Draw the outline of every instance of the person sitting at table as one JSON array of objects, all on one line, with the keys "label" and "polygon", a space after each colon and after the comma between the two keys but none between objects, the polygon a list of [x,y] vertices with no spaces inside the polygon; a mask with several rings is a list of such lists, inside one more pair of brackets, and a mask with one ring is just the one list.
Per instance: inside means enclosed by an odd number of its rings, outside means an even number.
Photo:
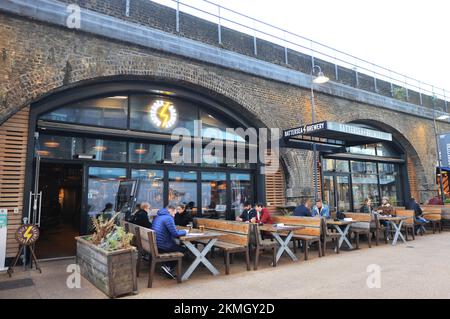
[{"label": "person sitting at table", "polygon": [[394,213],[394,208],[390,203],[388,197],[384,197],[383,196],[381,205],[378,207],[377,211],[382,215],[393,215]]},{"label": "person sitting at table", "polygon": [[250,222],[252,218],[256,217],[256,211],[252,206],[250,202],[246,201],[244,204],[244,209],[240,215],[241,216],[236,217],[236,221],[246,222]]},{"label": "person sitting at table", "polygon": [[271,215],[268,209],[261,203],[257,203],[255,206],[256,216],[251,219],[251,222],[255,223],[264,224],[273,224],[273,219],[272,221]]},{"label": "person sitting at table", "polygon": [[309,198],[307,198],[302,200],[302,204],[295,208],[293,215],[294,216],[302,216],[311,217],[311,212],[312,200]]},{"label": "person sitting at table", "polygon": [[413,210],[414,212],[415,218],[414,216],[415,224],[415,231],[417,235],[420,229],[421,231],[421,226],[424,224],[428,223],[429,221],[424,218],[422,214],[423,214],[423,212],[420,206],[413,197],[411,197],[406,204],[405,208],[409,210]]},{"label": "person sitting at table", "polygon": [[428,201],[428,205],[443,205],[443,203],[441,197],[438,195],[435,196]]},{"label": "person sitting at table", "polygon": [[372,200],[369,198],[365,198],[364,203],[361,207],[360,209],[360,213],[368,213],[368,214],[372,213],[373,208],[372,207]]},{"label": "person sitting at table", "polygon": [[316,204],[312,209],[311,213],[312,217],[317,217],[315,216],[322,217],[328,219],[332,216],[330,216],[329,207],[325,204],[323,204],[322,199],[318,198],[316,201]]},{"label": "person sitting at table", "polygon": [[[377,212],[378,214],[387,216],[390,215],[394,215],[394,208],[390,203],[388,197],[384,197],[383,196],[381,205],[377,208]],[[391,224],[387,221],[382,221],[384,220],[380,221],[380,225],[384,226],[386,238],[389,240],[390,238],[391,228]]]},{"label": "person sitting at table", "polygon": [[104,219],[102,220],[107,220],[111,219],[114,213],[115,213],[113,208],[113,204],[111,203],[107,203],[104,208],[100,213],[96,215],[97,218],[101,216]]},{"label": "person sitting at table", "polygon": [[[180,252],[185,253],[185,248],[175,242],[175,238],[187,235],[189,230],[177,230],[174,220],[174,218],[176,211],[175,206],[170,205],[165,208],[158,210],[157,215],[154,219],[152,227],[156,234],[156,239],[158,251],[160,253]],[[161,268],[168,278],[175,279],[175,269],[176,261],[171,261],[173,262],[168,262],[162,265]]]},{"label": "person sitting at table", "polygon": [[152,224],[150,221],[149,217],[150,209],[151,205],[147,202],[142,202],[139,207],[139,210],[132,215],[130,221],[130,222],[139,226],[151,229],[152,228]]},{"label": "person sitting at table", "polygon": [[182,204],[179,204],[177,207],[177,211],[174,218],[175,222],[175,225],[180,226],[184,226],[184,227],[193,222],[193,219],[191,214],[186,209],[186,205]]}]

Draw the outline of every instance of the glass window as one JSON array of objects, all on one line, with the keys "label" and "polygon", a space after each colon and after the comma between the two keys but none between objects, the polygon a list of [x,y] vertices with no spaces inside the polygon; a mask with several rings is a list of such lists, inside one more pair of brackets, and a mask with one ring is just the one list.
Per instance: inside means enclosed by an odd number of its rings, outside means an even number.
[{"label": "glass window", "polygon": [[329,206],[330,210],[334,211],[336,210],[335,195],[335,191],[334,180],[333,176],[324,176],[323,179],[323,198],[325,203]]},{"label": "glass window", "polygon": [[93,155],[95,156],[95,160],[100,161],[108,161],[127,162],[127,155],[126,142],[120,141],[116,141],[97,139],[86,139],[86,154]]},{"label": "glass window", "polygon": [[151,144],[130,142],[129,145],[130,162],[135,163],[140,163],[151,164],[160,163],[164,158],[164,146],[162,145]]},{"label": "glass window", "polygon": [[348,150],[350,153],[366,155],[371,155],[376,156],[375,145],[360,145],[362,146],[357,146],[349,147]]},{"label": "glass window", "polygon": [[377,174],[377,168],[376,163],[372,162],[367,162],[351,161],[351,166],[353,174],[354,173]]},{"label": "glass window", "polygon": [[337,208],[341,211],[350,211],[351,200],[350,197],[350,187],[349,176],[336,176],[337,195]]},{"label": "glass window", "polygon": [[75,155],[83,153],[83,142],[82,138],[77,137],[61,136],[55,135],[49,136],[51,135],[40,134],[39,138],[38,149],[38,154],[43,158],[69,159],[73,159]]},{"label": "glass window", "polygon": [[376,145],[377,156],[391,157],[395,157],[400,158],[402,154],[402,153],[395,148],[392,144],[384,143],[380,143]]},{"label": "glass window", "polygon": [[336,160],[336,171],[339,172],[349,172],[349,162],[346,160]]},{"label": "glass window", "polygon": [[383,163],[379,163],[380,179],[380,183],[381,195],[383,197],[388,197],[392,205],[397,206],[398,203],[400,203],[400,198],[398,198],[398,192],[397,185],[400,185],[399,180],[400,177],[398,173],[398,166],[394,164]]},{"label": "glass window", "polygon": [[358,211],[363,204],[365,198],[371,198],[374,207],[378,207],[380,200],[378,189],[378,180],[377,175],[359,174],[352,174],[352,185],[354,204],[354,209]]},{"label": "glass window", "polygon": [[218,116],[212,114],[203,110],[200,110],[200,119],[202,122],[202,137],[213,138],[227,140],[231,140],[245,142],[245,139],[238,135],[231,132],[227,132],[227,128],[235,130],[236,128],[235,126],[218,119]]},{"label": "glass window", "polygon": [[226,173],[204,172],[201,174],[202,180],[202,213],[204,217],[208,217],[226,219],[226,202],[227,192]]},{"label": "glass window", "polygon": [[70,105],[59,108],[42,116],[41,119],[52,121],[56,121],[98,126],[127,129],[128,100],[128,96],[115,96],[113,97],[85,100]]},{"label": "glass window", "polygon": [[[199,151],[200,156],[194,153],[194,147],[186,148],[174,148],[174,145],[167,145],[166,148],[165,155],[165,159],[178,165],[195,165],[196,161],[195,160],[195,156],[199,156],[200,157],[201,155],[201,146]],[[200,162],[200,159],[199,160],[196,162]],[[190,151],[190,157],[188,153],[189,153]]]},{"label": "glass window", "polygon": [[94,216],[102,211],[107,203],[112,203],[115,208],[116,201],[116,197],[120,181],[126,178],[126,168],[113,168],[89,167],[88,194],[88,213],[91,217]]},{"label": "glass window", "polygon": [[176,205],[183,203],[189,206],[192,210],[193,215],[195,215],[197,211],[197,172],[193,171],[187,172],[173,171],[169,171],[169,177],[168,175],[169,183],[169,204]]},{"label": "glass window", "polygon": [[232,173],[230,175],[231,183],[230,188],[231,186],[231,193],[232,211],[234,216],[238,216],[242,213],[243,209],[243,205],[245,201],[253,202],[253,192],[251,180],[251,175],[244,173]]},{"label": "glass window", "polygon": [[139,186],[137,197],[137,203],[141,203],[145,201],[151,204],[151,212],[156,213],[158,209],[163,208],[164,204],[163,191],[164,193],[164,172],[160,170],[132,169],[132,179],[136,179],[140,181]]},{"label": "glass window", "polygon": [[335,169],[335,160],[333,159],[323,159],[322,162],[322,171],[328,171],[333,172]]},{"label": "glass window", "polygon": [[130,113],[131,129],[154,132],[159,132],[170,133],[174,128],[181,127],[188,129],[193,136],[194,130],[194,120],[198,120],[198,110],[197,106],[189,102],[170,98],[153,95],[134,95],[130,97]]}]

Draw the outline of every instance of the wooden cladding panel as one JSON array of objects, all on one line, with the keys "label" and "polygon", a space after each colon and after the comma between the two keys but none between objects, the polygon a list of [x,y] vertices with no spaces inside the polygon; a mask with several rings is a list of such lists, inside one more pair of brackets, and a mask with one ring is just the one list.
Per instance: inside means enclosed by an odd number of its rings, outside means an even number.
[{"label": "wooden cladding panel", "polygon": [[[25,167],[27,151],[29,112],[29,108],[26,107],[14,115],[0,126],[0,208],[4,208],[8,209],[7,252],[6,250],[7,257],[14,257],[18,249],[18,245],[14,238],[15,231],[21,223],[23,211],[23,203],[25,176]],[[14,213],[15,208],[19,211]]]},{"label": "wooden cladding panel", "polygon": [[279,161],[278,170],[274,173],[269,173],[265,175],[266,197],[266,201],[267,207],[270,212],[275,212],[277,206],[283,206],[286,204],[285,193],[285,178],[283,170],[281,165],[280,160],[277,155],[268,154],[270,155],[266,155],[266,163],[270,162]]},{"label": "wooden cladding panel", "polygon": [[407,171],[409,179],[410,188],[411,196],[415,198],[417,202],[421,201],[419,194],[415,169],[412,159],[408,156],[407,161]]}]

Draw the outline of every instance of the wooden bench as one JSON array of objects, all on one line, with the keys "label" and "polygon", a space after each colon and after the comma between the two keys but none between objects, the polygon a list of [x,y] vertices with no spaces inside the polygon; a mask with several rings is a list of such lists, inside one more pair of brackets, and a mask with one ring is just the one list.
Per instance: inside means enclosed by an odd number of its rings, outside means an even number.
[{"label": "wooden bench", "polygon": [[259,259],[261,252],[265,251],[266,250],[271,250],[272,254],[272,267],[276,267],[277,263],[276,259],[277,249],[277,242],[273,241],[269,239],[263,239],[262,236],[261,232],[259,228],[260,226],[257,224],[251,224],[252,226],[252,232],[254,240],[255,250],[254,266],[254,270],[257,270],[259,263]]},{"label": "wooden bench", "polygon": [[131,223],[127,223],[123,226],[130,232],[134,234],[136,246],[139,252],[136,272],[137,276],[139,276],[140,265],[144,254],[147,253],[150,255],[150,262],[148,282],[148,288],[152,287],[156,265],[158,263],[162,263],[170,261],[176,261],[177,265],[176,269],[177,283],[181,283],[182,259],[184,255],[180,252],[164,253],[159,253],[156,242],[156,234],[153,230],[146,228]]},{"label": "wooden bench", "polygon": [[356,223],[351,225],[349,231],[351,239],[351,234],[355,234],[356,249],[359,249],[360,235],[367,235],[368,239],[368,245],[371,249],[371,233],[370,224],[372,220],[372,214],[362,213],[358,213],[346,212],[345,215],[346,218],[351,218],[358,223]]},{"label": "wooden bench", "polygon": [[433,234],[435,234],[437,228],[439,232],[439,234],[442,230],[442,205],[423,205],[421,207],[424,214],[423,217],[431,223],[433,231]]},{"label": "wooden bench", "polygon": [[[326,254],[326,248],[327,243],[331,241],[334,245],[334,248],[337,254],[339,254],[340,250],[339,244],[339,240],[341,236],[340,234],[329,229],[327,225],[327,219],[323,218],[322,219],[322,242],[323,246],[322,251],[323,256],[327,255]],[[335,217],[335,212],[334,215]]]},{"label": "wooden bench", "polygon": [[[211,253],[213,254],[214,248],[220,248],[224,253],[225,271],[228,276],[230,272],[230,256],[236,253],[245,253],[247,268],[247,270],[250,270],[250,263],[249,248],[251,227],[251,223],[246,223],[222,220],[201,218],[195,218],[194,221],[197,227],[203,226],[206,230],[210,230],[222,234],[214,245]],[[205,244],[205,242],[197,241],[200,243]]]},{"label": "wooden bench", "polygon": [[272,216],[274,223],[282,223],[286,225],[297,225],[304,226],[304,229],[296,230],[295,229],[293,238],[294,242],[294,252],[296,252],[296,248],[295,241],[301,241],[304,253],[305,260],[308,260],[308,249],[309,244],[316,243],[318,244],[318,251],[319,257],[322,257],[322,247],[321,238],[322,234],[323,226],[322,218],[312,217],[285,216],[284,216]]},{"label": "wooden bench", "polygon": [[395,211],[395,215],[399,217],[410,217],[407,219],[403,220],[402,228],[405,230],[405,239],[408,240],[408,234],[410,230],[411,232],[413,240],[415,240],[415,233],[414,224],[415,226],[414,217],[414,211],[412,210],[400,209],[396,209]]}]

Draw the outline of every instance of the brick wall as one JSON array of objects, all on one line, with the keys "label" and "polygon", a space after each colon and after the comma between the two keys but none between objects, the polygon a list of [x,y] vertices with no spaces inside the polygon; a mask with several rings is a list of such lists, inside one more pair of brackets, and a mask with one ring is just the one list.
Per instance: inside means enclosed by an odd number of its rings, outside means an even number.
[{"label": "brick wall", "polygon": [[[118,42],[114,42],[83,33],[56,27],[30,20],[0,14],[0,122],[37,99],[63,86],[73,86],[82,81],[108,77],[121,77],[125,75],[173,83],[193,88],[199,92],[213,96],[219,101],[235,111],[254,120],[256,126],[262,123],[267,126],[285,129],[310,122],[311,117],[310,92],[307,90],[195,61]],[[435,148],[434,144],[432,122],[415,116],[399,113],[344,99],[317,93],[316,98],[317,119],[344,122],[363,120],[391,133],[405,148],[413,163],[417,180],[417,189],[425,199],[436,189],[434,181]],[[303,151],[283,152],[287,187],[292,197],[310,196],[312,192],[312,172],[310,152]],[[289,62],[294,63],[296,56],[299,69],[307,71],[308,66],[307,59],[300,54],[289,52]],[[439,131],[450,131],[450,125],[442,124]],[[119,8],[120,1],[116,0],[110,2]],[[347,80],[343,77],[337,79],[344,81],[351,80],[351,70]],[[279,54],[275,51],[266,55]],[[383,89],[380,81],[379,89]],[[241,43],[246,43],[245,37]]]},{"label": "brick wall", "polygon": [[[255,57],[254,41],[252,36],[222,26],[222,45],[219,44],[218,33],[218,24],[181,12],[180,19],[179,34],[182,36],[250,56],[269,62],[281,65],[307,73],[311,73],[311,57],[295,51],[289,50],[288,55],[288,63],[286,64],[284,47],[258,38],[256,42],[257,52]],[[81,7],[125,20],[176,34],[176,10],[156,3],[149,0],[130,0],[130,16],[125,16],[126,0],[58,0],[68,4],[77,4]],[[334,64],[315,58],[315,64],[319,65],[327,76],[331,79],[347,85],[386,96],[396,98],[393,94],[390,83],[377,79],[377,90],[374,84],[375,80],[372,76],[339,66],[336,79],[336,73]],[[423,106],[433,108],[431,96],[423,95]],[[420,99],[416,98],[415,92],[411,92],[411,97],[408,101],[421,106]],[[437,100],[440,109],[445,111],[445,101]]]}]

